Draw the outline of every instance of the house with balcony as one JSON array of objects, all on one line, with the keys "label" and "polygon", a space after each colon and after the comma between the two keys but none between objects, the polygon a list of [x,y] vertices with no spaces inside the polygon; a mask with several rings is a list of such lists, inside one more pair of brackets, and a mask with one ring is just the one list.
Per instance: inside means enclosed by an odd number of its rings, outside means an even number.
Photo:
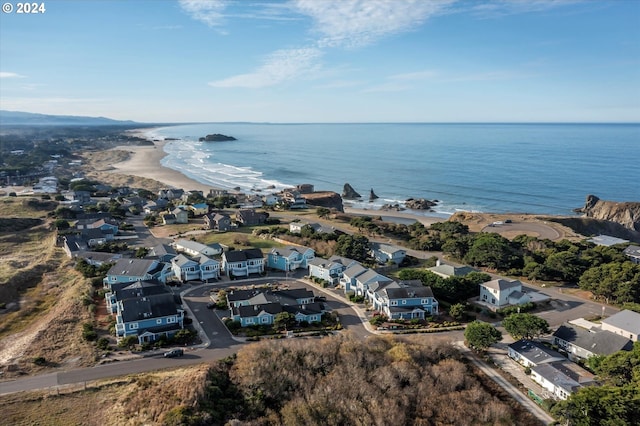
[{"label": "house with balcony", "polygon": [[203,255],[198,256],[192,259],[182,254],[180,254],[171,260],[172,269],[175,276],[179,278],[181,282],[185,282],[194,280],[207,281],[211,279],[218,279],[220,276],[220,262]]},{"label": "house with balcony", "polygon": [[382,275],[378,273],[372,269],[367,269],[365,272],[355,277],[355,294],[359,296],[366,296],[369,290],[370,286],[376,285],[378,286],[383,283],[388,283],[393,281],[392,279]]},{"label": "house with balcony", "polygon": [[356,286],[356,278],[369,270],[360,264],[356,263],[348,267],[342,272],[342,276],[340,279],[340,285],[344,288],[345,294],[353,291],[355,294]]},{"label": "house with balcony", "polygon": [[273,248],[267,255],[267,266],[272,269],[283,271],[292,271],[301,268],[308,268],[308,261],[315,257],[315,253],[313,249],[301,246],[289,246],[282,248]]},{"label": "house with balcony", "polygon": [[222,271],[231,278],[238,277],[247,277],[251,274],[264,274],[264,255],[260,249],[248,249],[246,250],[236,250],[223,252],[222,257]]},{"label": "house with balcony", "polygon": [[331,285],[337,285],[342,277],[344,271],[349,267],[358,263],[356,261],[338,256],[332,256],[329,260],[316,257],[308,261],[309,276],[321,279],[326,281]]},{"label": "house with balcony", "polygon": [[113,291],[120,289],[137,281],[147,281],[156,279],[161,282],[165,283],[167,279],[173,275],[170,265],[154,259],[143,259],[121,258],[107,272],[106,276],[103,280],[103,287],[108,290]]},{"label": "house with balcony", "polygon": [[517,305],[532,302],[537,303],[549,300],[551,298],[547,295],[542,293],[529,291],[523,291],[522,284],[519,280],[510,281],[503,279],[496,279],[480,284],[480,291],[479,302],[490,309],[495,310],[512,305]]},{"label": "house with balcony", "polygon": [[156,280],[149,281],[137,281],[122,288],[105,294],[105,298],[107,311],[112,314],[116,314],[118,305],[117,302],[127,299],[137,298],[145,296],[151,296],[159,294],[169,294],[170,292],[168,288],[162,283]]},{"label": "house with balcony", "polygon": [[119,339],[134,335],[138,338],[140,344],[153,342],[162,338],[169,338],[184,327],[184,311],[178,308],[172,294],[157,294],[155,295],[138,297],[126,299],[117,302],[116,327],[116,337]]},{"label": "house with balcony", "polygon": [[405,320],[417,319],[424,320],[427,316],[439,314],[438,303],[434,296],[430,287],[422,286],[418,287],[414,286],[402,286],[395,288],[392,286],[388,286],[377,293],[382,306],[381,312],[390,319]]}]

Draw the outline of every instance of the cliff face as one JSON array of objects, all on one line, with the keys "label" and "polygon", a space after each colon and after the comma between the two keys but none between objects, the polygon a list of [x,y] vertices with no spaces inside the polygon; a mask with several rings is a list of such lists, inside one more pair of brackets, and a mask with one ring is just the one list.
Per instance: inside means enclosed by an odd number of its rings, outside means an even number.
[{"label": "cliff face", "polygon": [[310,194],[300,194],[306,201],[308,205],[327,208],[334,209],[340,212],[344,212],[344,210],[341,196],[337,193],[328,191],[322,192],[314,192]]},{"label": "cliff face", "polygon": [[597,196],[588,194],[584,208],[576,209],[576,212],[583,213],[586,217],[614,222],[619,224],[630,230],[640,232],[640,202],[617,202],[600,200]]}]

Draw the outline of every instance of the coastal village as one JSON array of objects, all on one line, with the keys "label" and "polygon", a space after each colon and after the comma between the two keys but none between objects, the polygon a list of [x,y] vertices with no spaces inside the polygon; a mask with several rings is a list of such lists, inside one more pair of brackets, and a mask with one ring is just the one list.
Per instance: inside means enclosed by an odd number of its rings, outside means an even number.
[{"label": "coastal village", "polygon": [[[630,272],[636,289],[623,296],[620,292],[593,290],[591,300],[574,286],[554,286],[551,271],[544,275],[528,264],[516,270],[491,257],[502,248],[478,248],[476,257],[470,256],[474,242],[463,256],[441,242],[446,238],[468,238],[470,227],[454,220],[406,225],[380,219],[378,211],[345,214],[341,196],[304,183],[277,193],[263,191],[245,194],[235,190],[116,186],[85,177],[82,160],[56,157],[42,166],[51,174],[59,167],[76,172],[62,185],[55,175],[42,176],[28,191],[4,193],[4,205],[46,206],[51,214],[31,225],[23,225],[19,216],[2,215],[2,235],[10,239],[14,225],[27,232],[33,226],[49,227],[55,231],[55,247],[66,255],[68,265],[93,283],[83,303],[94,308],[82,326],[83,339],[97,347],[97,364],[107,365],[150,356],[181,357],[221,343],[219,330],[224,329],[234,344],[249,344],[255,340],[304,339],[350,332],[387,336],[447,336],[484,369],[491,364],[516,383],[505,391],[523,393],[529,405],[549,409],[582,389],[604,385],[604,377],[589,360],[636,355],[640,349],[640,301],[638,289],[640,246],[628,240],[601,235],[592,240],[567,230],[573,241],[557,238],[558,243],[577,247],[569,250],[552,249],[554,242],[537,238],[530,222],[519,232],[517,215],[485,224],[477,235],[487,235],[493,245],[515,239],[529,246],[542,245],[555,253],[583,252],[620,260]],[[11,350],[11,334],[3,333],[1,386],[30,371],[41,373],[53,368],[52,360],[39,356],[34,369],[19,351]],[[4,291],[0,314],[6,318],[22,311],[24,302]],[[541,260],[536,266],[550,268],[551,262]],[[346,196],[354,191],[345,185]],[[347,321],[344,305],[351,312]]]}]

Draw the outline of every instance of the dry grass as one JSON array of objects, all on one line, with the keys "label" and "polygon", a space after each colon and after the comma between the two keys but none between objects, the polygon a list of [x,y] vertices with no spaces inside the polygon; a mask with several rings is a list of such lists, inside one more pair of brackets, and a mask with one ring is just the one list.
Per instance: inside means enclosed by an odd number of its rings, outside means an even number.
[{"label": "dry grass", "polygon": [[87,389],[79,388],[68,390],[22,393],[0,397],[3,415],[0,419],[0,425],[29,425],[36,424],[59,425],[158,425],[163,424],[164,417],[168,411],[181,406],[193,406],[201,395],[206,382],[208,366],[200,365],[171,370],[151,373],[89,383]]}]

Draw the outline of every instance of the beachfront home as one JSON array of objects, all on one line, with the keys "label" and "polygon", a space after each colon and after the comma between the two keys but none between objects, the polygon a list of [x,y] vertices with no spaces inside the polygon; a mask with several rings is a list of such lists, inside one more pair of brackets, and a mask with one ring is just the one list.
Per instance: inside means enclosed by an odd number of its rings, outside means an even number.
[{"label": "beachfront home", "polygon": [[251,274],[260,274],[264,273],[264,257],[262,251],[259,249],[249,249],[245,250],[236,250],[223,252],[222,257],[222,269],[230,278],[241,277],[247,277]]},{"label": "beachfront home", "polygon": [[156,280],[152,280],[150,281],[137,281],[122,288],[114,291],[105,293],[106,308],[109,313],[116,314],[118,305],[117,302],[127,299],[136,298],[161,294],[167,294],[171,292],[165,285]]},{"label": "beachfront home", "polygon": [[553,334],[553,343],[558,347],[561,352],[565,352],[572,361],[587,359],[593,356],[599,355],[606,356],[622,350],[631,350],[633,345],[630,339],[608,331],[597,329],[588,330],[571,324],[562,324]]},{"label": "beachfront home", "polygon": [[118,301],[115,330],[118,339],[134,335],[138,337],[138,342],[142,344],[156,341],[162,338],[170,338],[178,331],[183,329],[184,311],[177,308],[172,294],[156,294],[156,295],[137,297]]},{"label": "beachfront home", "polygon": [[628,338],[633,341],[639,341],[638,337],[640,334],[640,313],[628,310],[623,310],[605,319],[601,320],[601,326],[602,330],[608,331]]},{"label": "beachfront home", "polygon": [[360,274],[355,277],[355,291],[356,295],[361,296],[366,296],[370,286],[375,284],[380,285],[381,283],[385,283],[393,281],[393,280],[376,272],[375,270],[371,269],[367,269],[364,273]]},{"label": "beachfront home", "polygon": [[345,294],[351,291],[355,292],[356,284],[356,279],[359,275],[363,274],[368,271],[368,268],[363,267],[361,264],[357,263],[348,267],[342,272],[342,276],[340,280],[340,285],[344,288]]},{"label": "beachfront home", "polygon": [[206,203],[196,203],[198,204],[193,204],[188,206],[188,209],[192,211],[195,217],[196,216],[202,216],[208,213],[209,207]]},{"label": "beachfront home", "polygon": [[549,296],[541,293],[533,292],[524,292],[522,289],[522,284],[519,280],[510,281],[502,279],[497,279],[480,284],[480,293],[479,302],[491,309],[497,309],[512,305],[517,305],[530,302],[540,302],[549,300]]},{"label": "beachfront home", "polygon": [[267,255],[267,266],[272,269],[283,271],[292,271],[301,268],[308,268],[308,261],[315,257],[315,253],[313,249],[301,246],[289,246],[282,248],[273,248]]},{"label": "beachfront home", "polygon": [[180,251],[192,256],[204,255],[207,256],[214,256],[219,255],[223,252],[223,248],[219,243],[214,243],[210,245],[206,245],[195,241],[183,239],[178,239],[180,240],[175,241],[174,246],[177,251]]},{"label": "beachfront home", "polygon": [[220,262],[203,255],[201,255],[193,259],[191,259],[182,254],[180,254],[171,260],[172,269],[175,276],[183,282],[195,280],[207,281],[211,279],[218,279],[220,275]]},{"label": "beachfront home", "polygon": [[309,272],[309,276],[321,279],[326,281],[332,285],[336,285],[342,277],[342,273],[349,267],[359,263],[353,260],[334,255],[329,260],[317,257],[308,261]]},{"label": "beachfront home", "polygon": [[640,264],[640,246],[634,245],[629,245],[623,252],[632,262],[636,264]]},{"label": "beachfront home", "polygon": [[175,222],[173,223],[180,224],[184,224],[188,223],[188,212],[185,210],[178,207],[177,207],[170,211],[170,213],[175,216]]},{"label": "beachfront home", "polygon": [[177,256],[177,253],[173,247],[167,244],[161,244],[151,248],[147,255],[148,258],[152,258],[157,259],[161,262],[170,262],[173,258]]},{"label": "beachfront home", "polygon": [[546,390],[552,394],[554,398],[565,400],[573,393],[585,386],[597,385],[594,375],[585,370],[578,365],[570,362],[565,361],[563,362],[553,362],[535,366],[531,368],[531,376],[532,380],[539,384]]},{"label": "beachfront home", "polygon": [[383,284],[381,289],[375,292],[374,298],[381,312],[391,320],[398,320],[425,319],[427,315],[436,315],[439,313],[438,308],[439,304],[433,295],[431,288],[420,285],[403,285],[401,282],[399,286],[387,285]]},{"label": "beachfront home", "polygon": [[399,247],[387,244],[375,243],[370,243],[371,255],[375,258],[377,262],[381,264],[385,264],[389,262],[399,265],[403,261],[406,256],[406,250]]}]

